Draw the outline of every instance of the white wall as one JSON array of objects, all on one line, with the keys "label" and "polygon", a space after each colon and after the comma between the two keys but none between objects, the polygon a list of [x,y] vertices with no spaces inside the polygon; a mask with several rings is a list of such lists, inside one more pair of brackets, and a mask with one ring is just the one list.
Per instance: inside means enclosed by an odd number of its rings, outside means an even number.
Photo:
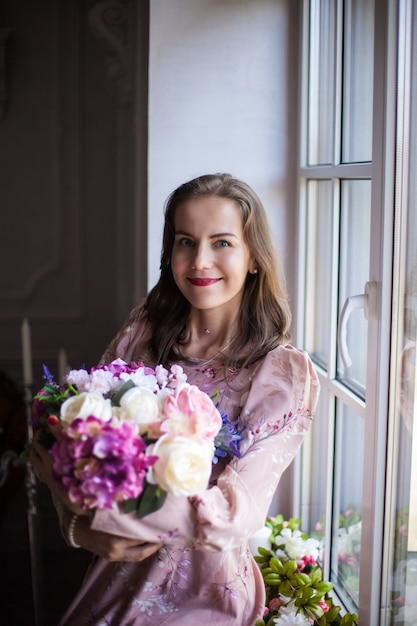
[{"label": "white wall", "polygon": [[[226,171],[248,182],[258,193],[266,208],[286,277],[292,307],[295,311],[296,227],[295,223],[297,147],[299,1],[293,0],[150,0],[149,68],[148,237],[148,287],[153,286],[158,278],[164,203],[170,192],[180,184],[200,174]],[[271,508],[271,513],[292,514],[292,467],[285,473]]]},{"label": "white wall", "polygon": [[294,199],[296,99],[297,78],[298,2],[292,0],[150,0],[149,128],[148,183],[149,202],[148,227],[148,276],[149,288],[156,282],[159,272],[159,257],[164,203],[169,193],[182,182],[200,174],[226,171],[248,182],[259,194],[268,213],[279,253],[284,265],[290,292],[294,274]]}]

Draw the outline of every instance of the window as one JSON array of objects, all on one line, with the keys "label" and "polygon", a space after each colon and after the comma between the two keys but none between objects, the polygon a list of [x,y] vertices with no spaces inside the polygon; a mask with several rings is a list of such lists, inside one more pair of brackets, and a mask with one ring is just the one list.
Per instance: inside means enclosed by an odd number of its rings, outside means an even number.
[{"label": "window", "polygon": [[[410,533],[417,484],[412,477],[417,461],[409,431],[416,414],[415,342],[416,334],[416,203],[415,170],[417,69],[410,60],[416,58],[415,9],[411,0],[305,0],[303,7],[303,45],[300,189],[300,249],[306,251],[300,266],[299,339],[313,359],[323,388],[315,421],[303,450],[301,474],[301,514],[303,528],[321,540],[324,575],[333,582],[335,593],[348,612],[358,612],[361,625],[412,624],[403,619],[412,597],[417,598],[417,547],[400,534]],[[408,589],[414,584],[413,597]]]},{"label": "window", "polygon": [[390,422],[388,446],[386,498],[387,497],[383,596],[386,600],[387,614],[386,624],[415,624],[417,619],[417,384],[416,361],[417,317],[417,185],[416,181],[417,151],[417,69],[415,62],[417,55],[417,5],[411,0],[400,0],[398,18],[397,147],[395,195],[395,221],[393,257],[393,310],[392,343],[390,358],[390,371],[392,383],[390,392]]}]

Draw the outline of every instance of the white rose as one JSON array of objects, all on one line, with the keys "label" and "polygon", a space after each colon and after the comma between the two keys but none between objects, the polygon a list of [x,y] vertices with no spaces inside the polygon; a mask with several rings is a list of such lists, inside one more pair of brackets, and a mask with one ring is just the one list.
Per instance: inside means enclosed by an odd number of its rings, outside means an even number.
[{"label": "white rose", "polygon": [[62,404],[60,412],[61,421],[69,425],[76,418],[86,419],[91,415],[103,421],[109,421],[112,417],[112,409],[110,400],[104,398],[99,393],[89,392],[83,392],[79,394],[71,397]]},{"label": "white rose", "polygon": [[139,425],[140,434],[146,433],[148,425],[160,420],[160,403],[158,398],[149,388],[132,387],[120,398],[120,411],[119,415],[120,419],[132,421]]},{"label": "white rose", "polygon": [[176,496],[190,496],[198,494],[207,487],[211,475],[214,447],[211,442],[202,442],[181,436],[170,438],[164,434],[154,445],[149,447],[148,453],[159,457],[157,462],[148,471],[148,481],[159,485],[163,490]]}]

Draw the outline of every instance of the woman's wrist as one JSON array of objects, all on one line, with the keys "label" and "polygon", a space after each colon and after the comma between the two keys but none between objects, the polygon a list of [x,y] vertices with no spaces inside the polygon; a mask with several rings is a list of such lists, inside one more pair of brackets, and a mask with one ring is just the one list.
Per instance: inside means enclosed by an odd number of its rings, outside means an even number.
[{"label": "woman's wrist", "polygon": [[67,543],[68,543],[70,547],[75,548],[77,549],[81,547],[75,540],[74,534],[76,525],[78,519],[78,515],[74,513],[71,516],[68,527],[67,536]]}]

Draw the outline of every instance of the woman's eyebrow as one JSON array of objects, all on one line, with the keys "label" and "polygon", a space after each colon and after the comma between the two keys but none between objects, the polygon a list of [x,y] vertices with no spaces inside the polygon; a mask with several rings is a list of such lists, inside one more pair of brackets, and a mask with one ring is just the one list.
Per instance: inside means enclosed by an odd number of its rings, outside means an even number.
[{"label": "woman's eyebrow", "polygon": [[[223,232],[221,233],[216,233],[208,236],[212,239],[214,238],[225,237],[237,237],[234,233],[228,232]],[[182,230],[177,230],[179,231],[175,231],[175,235],[179,235],[186,236],[192,238],[194,238],[192,234]]]}]

